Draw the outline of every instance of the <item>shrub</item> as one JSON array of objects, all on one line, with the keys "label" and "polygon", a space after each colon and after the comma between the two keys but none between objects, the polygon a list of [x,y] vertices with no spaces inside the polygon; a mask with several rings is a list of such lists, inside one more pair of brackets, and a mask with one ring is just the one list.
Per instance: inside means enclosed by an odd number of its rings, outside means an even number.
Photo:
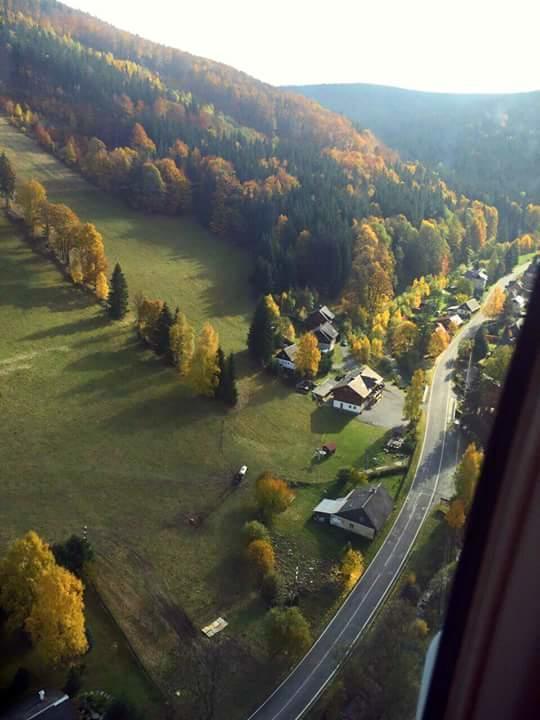
[{"label": "shrub", "polygon": [[265,602],[270,606],[278,605],[282,600],[284,593],[284,583],[281,575],[274,571],[271,571],[264,575],[261,586],[261,595]]},{"label": "shrub", "polygon": [[247,544],[251,543],[254,540],[269,540],[269,534],[268,530],[265,525],[258,521],[254,520],[245,523],[242,531]]},{"label": "shrub", "polygon": [[274,570],[275,566],[275,557],[273,549],[270,543],[265,540],[254,540],[249,544],[246,552],[248,560],[252,568],[258,577],[262,579],[265,575]]}]

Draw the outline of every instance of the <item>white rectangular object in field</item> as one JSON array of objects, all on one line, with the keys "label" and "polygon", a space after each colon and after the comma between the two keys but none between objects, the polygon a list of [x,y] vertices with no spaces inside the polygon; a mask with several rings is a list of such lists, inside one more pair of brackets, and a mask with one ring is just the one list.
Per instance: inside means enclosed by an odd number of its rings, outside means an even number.
[{"label": "white rectangular object in field", "polygon": [[208,637],[212,637],[219,632],[224,629],[228,625],[227,621],[220,617],[210,624],[202,628],[202,632]]}]

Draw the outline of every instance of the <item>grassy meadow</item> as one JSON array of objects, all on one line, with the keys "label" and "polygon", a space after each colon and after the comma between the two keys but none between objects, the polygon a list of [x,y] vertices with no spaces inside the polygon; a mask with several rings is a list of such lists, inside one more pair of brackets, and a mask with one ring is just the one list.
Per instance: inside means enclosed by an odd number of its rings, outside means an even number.
[{"label": "grassy meadow", "polygon": [[[95,581],[102,596],[146,666],[170,695],[189,682],[177,672],[176,655],[187,637],[221,614],[231,624],[227,633],[238,646],[227,683],[229,693],[220,704],[222,717],[239,717],[268,691],[285,668],[267,661],[262,628],[266,609],[246,572],[240,527],[256,516],[253,483],[259,473],[269,468],[295,485],[296,498],[289,509],[273,523],[272,534],[281,571],[290,583],[298,565],[303,610],[316,632],[339,597],[324,583],[349,538],[335,528],[322,527],[310,520],[312,508],[323,497],[339,494],[333,479],[341,465],[364,466],[380,457],[385,430],[322,407],[252,367],[243,348],[253,305],[248,292],[249,259],[190,220],[147,216],[133,211],[80,178],[0,119],[0,146],[8,149],[20,177],[34,177],[44,183],[51,200],[69,204],[83,220],[93,221],[104,235],[109,260],[120,260],[131,288],[179,305],[198,328],[207,318],[219,329],[224,349],[239,351],[240,408],[228,413],[214,401],[194,397],[171,370],[138,343],[130,320],[111,324],[90,297],[63,279],[55,266],[33,251],[13,227],[0,217],[0,403],[2,408],[0,502],[0,547],[32,527],[52,543],[86,526],[96,550]],[[100,626],[99,613],[94,607],[95,663],[91,679],[100,683],[98,669],[113,662],[119,644],[115,634]],[[109,689],[138,698],[145,691],[143,677],[124,689],[127,665],[119,664],[119,672],[106,675]],[[325,441],[337,442],[336,456],[314,465],[312,452]],[[243,462],[249,466],[247,479],[238,490],[230,487],[233,474]],[[394,494],[400,485],[401,475],[383,481]],[[372,550],[359,538],[354,542],[370,557]]]}]

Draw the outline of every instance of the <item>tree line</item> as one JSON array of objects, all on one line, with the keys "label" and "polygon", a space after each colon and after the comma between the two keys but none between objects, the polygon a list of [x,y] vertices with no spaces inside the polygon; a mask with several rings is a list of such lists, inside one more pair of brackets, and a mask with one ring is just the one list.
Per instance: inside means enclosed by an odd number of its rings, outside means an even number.
[{"label": "tree line", "polygon": [[[16,100],[3,103],[17,125],[32,129],[39,142],[106,189],[114,188],[131,204],[148,212],[192,213],[213,232],[249,248],[254,258],[253,284],[259,293],[279,293],[306,285],[332,297],[354,291],[362,304],[371,293],[371,277],[376,285],[382,281],[390,295],[422,275],[445,272],[481,246],[483,237],[496,236],[495,208],[457,196],[435,175],[418,164],[402,163],[369,132],[356,130],[350,122],[306,99],[271,88],[225,67],[190,57],[134,37],[57,4],[13,0],[0,33],[0,59],[8,69],[2,77],[5,90]],[[374,244],[362,222],[371,217],[379,220],[368,223],[377,236],[377,273],[357,272],[367,254],[361,246]]]}]

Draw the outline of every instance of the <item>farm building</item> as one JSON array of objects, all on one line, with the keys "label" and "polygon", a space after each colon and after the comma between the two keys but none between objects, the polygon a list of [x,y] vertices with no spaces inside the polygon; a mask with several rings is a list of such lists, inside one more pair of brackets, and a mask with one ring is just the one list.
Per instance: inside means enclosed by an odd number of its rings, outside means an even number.
[{"label": "farm building", "polygon": [[317,339],[321,352],[328,352],[332,351],[339,336],[339,334],[335,327],[329,322],[325,322],[312,331]]},{"label": "farm building", "polygon": [[327,499],[320,502],[313,510],[313,517],[316,521],[329,524],[372,540],[384,525],[393,508],[393,500],[382,484],[378,483],[368,486],[354,489],[344,497],[333,500]]},{"label": "farm building", "polygon": [[308,330],[312,330],[326,323],[333,323],[336,315],[325,305],[315,310],[306,318],[305,327]]},{"label": "farm building", "polygon": [[481,294],[485,289],[488,281],[488,277],[487,272],[483,269],[471,269],[465,273],[464,277],[471,282],[475,291],[476,292]]}]

